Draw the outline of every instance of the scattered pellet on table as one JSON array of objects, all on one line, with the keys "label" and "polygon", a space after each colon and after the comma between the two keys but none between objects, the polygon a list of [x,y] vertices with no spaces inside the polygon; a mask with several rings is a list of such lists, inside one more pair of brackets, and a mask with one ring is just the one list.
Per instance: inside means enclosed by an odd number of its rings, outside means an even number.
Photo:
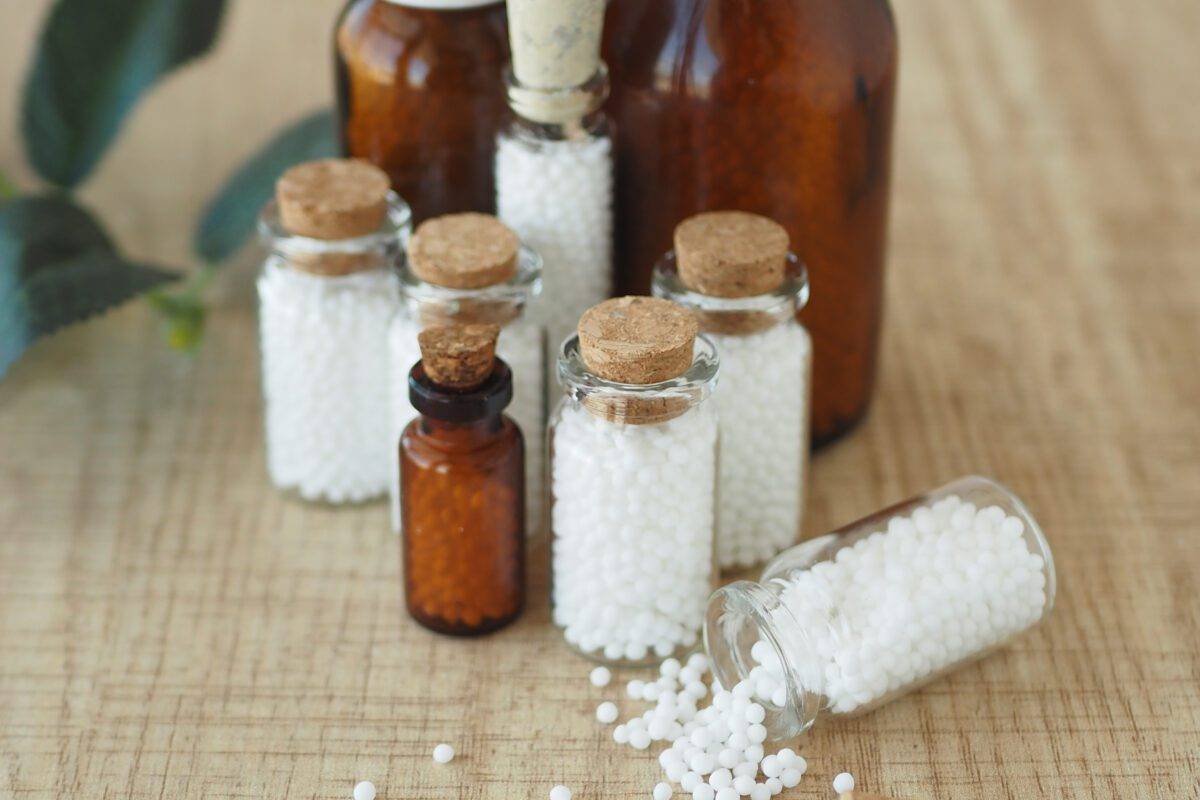
[{"label": "scattered pellet on table", "polygon": [[590,683],[594,686],[600,688],[605,687],[611,682],[611,671],[607,668],[603,666],[598,666],[591,671],[589,675]]},{"label": "scattered pellet on table", "polygon": [[353,800],[374,800],[376,796],[376,788],[371,781],[361,781],[354,786],[353,793]]},{"label": "scattered pellet on table", "polygon": [[614,703],[606,701],[599,704],[596,710],[596,717],[598,721],[604,724],[609,724],[617,720],[618,714],[618,709]]},{"label": "scattered pellet on table", "polygon": [[556,785],[550,790],[549,797],[550,800],[571,800],[572,794],[571,790],[567,787],[563,785]]},{"label": "scattered pellet on table", "polygon": [[670,800],[673,794],[673,790],[670,784],[666,782],[659,782],[654,787],[652,795],[654,800]]},{"label": "scattered pellet on table", "polygon": [[433,759],[440,764],[445,764],[450,762],[455,756],[455,752],[452,746],[445,743],[441,743],[436,746],[433,751]]},{"label": "scattered pellet on table", "polygon": [[832,784],[834,791],[840,795],[853,791],[855,787],[855,782],[853,776],[847,772],[841,772],[833,780]]}]

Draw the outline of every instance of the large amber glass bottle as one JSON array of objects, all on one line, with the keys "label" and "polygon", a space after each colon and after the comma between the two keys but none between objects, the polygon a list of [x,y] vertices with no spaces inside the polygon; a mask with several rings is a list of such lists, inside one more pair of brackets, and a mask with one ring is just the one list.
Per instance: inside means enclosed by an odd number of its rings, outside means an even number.
[{"label": "large amber glass bottle", "polygon": [[494,210],[495,200],[493,161],[496,135],[508,114],[502,74],[509,59],[504,4],[495,0],[349,0],[338,20],[335,35],[339,129],[344,154],[369,160],[388,172],[395,190],[410,203],[417,221],[447,213]]},{"label": "large amber glass bottle", "polygon": [[604,53],[612,83],[609,109],[617,129],[616,292],[645,293],[658,255],[671,248],[673,227],[682,219],[704,210],[745,210],[783,223],[810,274],[813,298],[800,316],[814,339],[813,441],[826,442],[851,427],[865,414],[873,384],[881,316],[891,140],[897,61],[896,34],[888,0],[611,0],[607,17]]}]

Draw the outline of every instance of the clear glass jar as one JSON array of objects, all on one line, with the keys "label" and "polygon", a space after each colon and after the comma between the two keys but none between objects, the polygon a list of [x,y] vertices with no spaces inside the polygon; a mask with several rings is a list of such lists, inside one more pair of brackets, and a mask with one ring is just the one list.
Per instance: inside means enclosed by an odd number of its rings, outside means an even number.
[{"label": "clear glass jar", "polygon": [[748,678],[767,713],[765,724],[773,739],[787,739],[810,728],[821,712],[846,716],[874,709],[996,649],[1045,618],[1054,604],[1056,579],[1051,550],[1040,528],[1018,497],[991,479],[975,476],[963,478],[787,550],[767,566],[759,582],[739,581],[717,590],[709,604],[704,639],[717,678],[726,688]]},{"label": "clear glass jar", "polygon": [[713,395],[720,417],[721,455],[719,470],[720,503],[717,520],[717,556],[720,569],[743,568],[760,564],[796,542],[801,530],[809,453],[809,415],[811,392],[812,346],[810,337],[795,315],[807,303],[809,288],[806,270],[794,254],[789,254],[785,281],[772,292],[741,298],[713,297],[692,290],[681,283],[673,250],[655,266],[651,293],[693,310],[701,328],[715,343],[721,356],[721,380]]},{"label": "clear glass jar", "polygon": [[387,331],[399,299],[392,265],[400,249],[401,237],[412,227],[409,207],[396,193],[388,193],[386,217],[377,232],[351,239],[325,240],[291,234],[281,223],[277,202],[268,202],[258,222],[259,234],[269,251],[258,280],[260,334],[267,462],[273,484],[306,500],[339,504],[365,501],[386,494],[392,472],[393,448],[388,444],[387,375]]},{"label": "clear glass jar", "polygon": [[553,619],[576,651],[594,660],[622,664],[647,664],[687,650],[696,644],[708,597],[715,582],[714,526],[718,426],[714,406],[707,401],[715,384],[719,364],[715,346],[702,336],[696,338],[692,366],[678,378],[645,386],[609,382],[589,372],[583,362],[577,334],[564,343],[558,359],[559,379],[566,393],[549,422],[550,508],[552,539]]},{"label": "clear glass jar", "polygon": [[509,103],[515,115],[497,137],[496,154],[497,215],[542,255],[547,267],[545,275],[545,302],[538,305],[537,318],[545,324],[555,347],[567,336],[582,313],[611,294],[613,188],[612,133],[610,120],[600,109],[608,93],[607,71],[602,67],[582,86],[558,90],[539,90],[519,85],[510,69],[506,75]]},{"label": "clear glass jar", "polygon": [[[496,352],[510,367],[513,375],[513,400],[507,411],[524,434],[526,446],[526,515],[530,534],[540,530],[541,518],[545,413],[546,342],[544,328],[527,317],[525,311],[542,290],[542,259],[534,250],[523,246],[519,252],[517,270],[509,281],[481,288],[457,289],[433,285],[415,276],[402,256],[399,262],[400,308],[391,323],[387,338],[390,360],[388,371],[390,390],[389,408],[392,473],[399,469],[394,447],[405,427],[417,414],[409,399],[408,373],[421,357],[417,339],[420,330],[431,325],[482,323],[499,324],[502,329]],[[391,483],[393,530],[401,531],[399,475]]]}]

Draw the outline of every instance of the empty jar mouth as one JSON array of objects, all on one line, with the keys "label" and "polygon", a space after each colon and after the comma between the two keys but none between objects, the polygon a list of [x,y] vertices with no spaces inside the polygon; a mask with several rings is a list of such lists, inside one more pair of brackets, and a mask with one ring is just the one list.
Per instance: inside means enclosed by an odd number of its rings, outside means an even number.
[{"label": "empty jar mouth", "polygon": [[775,319],[786,319],[805,307],[809,299],[810,289],[806,267],[796,254],[787,253],[784,281],[773,290],[762,294],[733,298],[713,296],[697,292],[685,286],[679,276],[675,250],[666,253],[653,268],[652,289],[655,296],[670,300],[693,310],[713,315],[728,314],[759,314]]},{"label": "empty jar mouth", "polygon": [[[310,257],[328,255],[365,255],[375,253],[389,257],[399,250],[401,243],[411,230],[412,216],[410,207],[397,193],[390,191],[386,195],[387,209],[384,219],[377,231],[361,236],[343,239],[326,240],[293,234],[283,226],[277,201],[272,199],[264,206],[257,223],[260,240],[275,252],[284,257]],[[386,266],[382,261],[379,266]]]}]

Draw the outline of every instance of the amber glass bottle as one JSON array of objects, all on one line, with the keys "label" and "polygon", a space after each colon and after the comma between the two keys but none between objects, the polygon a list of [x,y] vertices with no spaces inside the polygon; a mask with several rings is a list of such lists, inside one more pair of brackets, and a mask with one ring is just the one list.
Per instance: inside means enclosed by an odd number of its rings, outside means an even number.
[{"label": "amber glass bottle", "polygon": [[611,0],[607,16],[604,52],[611,79],[610,111],[617,129],[616,292],[645,293],[658,256],[670,248],[673,229],[680,220],[703,210],[742,210],[768,216],[784,225],[810,274],[813,298],[800,316],[814,339],[813,441],[825,442],[848,429],[865,414],[873,384],[881,313],[897,47],[893,17],[885,0]]},{"label": "amber glass bottle", "polygon": [[465,391],[446,389],[430,380],[422,361],[410,371],[410,400],[420,414],[403,432],[399,445],[403,535],[402,547],[407,609],[416,621],[433,631],[454,635],[476,635],[496,630],[514,620],[523,609],[525,594],[525,511],[523,439],[517,425],[502,412],[512,398],[512,374],[506,363],[496,360],[492,373],[481,385]]},{"label": "amber glass bottle", "polygon": [[397,192],[409,203],[418,221],[446,213],[494,210],[493,160],[496,134],[507,117],[506,93],[502,75],[509,58],[504,3],[485,0],[349,0],[338,20],[335,35],[339,130],[344,154],[369,160],[387,171]]}]

